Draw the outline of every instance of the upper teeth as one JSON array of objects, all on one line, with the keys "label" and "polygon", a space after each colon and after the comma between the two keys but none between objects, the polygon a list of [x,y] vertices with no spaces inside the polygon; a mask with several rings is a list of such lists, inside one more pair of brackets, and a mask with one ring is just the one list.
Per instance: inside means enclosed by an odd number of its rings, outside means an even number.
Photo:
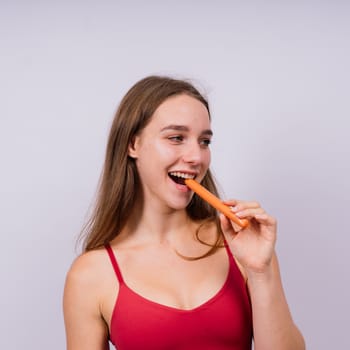
[{"label": "upper teeth", "polygon": [[191,174],[179,172],[170,172],[170,175],[186,179],[190,178],[192,179],[196,176]]}]

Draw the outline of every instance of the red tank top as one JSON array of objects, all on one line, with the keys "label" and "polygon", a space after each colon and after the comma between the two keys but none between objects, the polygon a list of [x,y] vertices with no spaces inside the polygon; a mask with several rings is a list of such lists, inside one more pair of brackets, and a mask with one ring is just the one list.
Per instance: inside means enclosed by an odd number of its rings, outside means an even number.
[{"label": "red tank top", "polygon": [[244,280],[229,249],[227,248],[230,266],[227,278],[221,289],[210,299],[196,308],[189,310],[184,310],[159,304],[143,297],[132,290],[125,284],[112,248],[107,244],[106,248],[119,282],[119,291],[111,319],[110,332],[110,340],[118,350],[243,350],[251,349],[252,337],[252,322],[251,307]]}]

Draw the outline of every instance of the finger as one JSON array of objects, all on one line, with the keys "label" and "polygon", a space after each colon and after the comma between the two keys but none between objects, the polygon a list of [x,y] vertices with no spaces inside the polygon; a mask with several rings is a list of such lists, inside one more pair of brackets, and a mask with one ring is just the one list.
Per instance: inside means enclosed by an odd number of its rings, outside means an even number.
[{"label": "finger", "polygon": [[232,225],[230,224],[230,220],[223,214],[221,212],[219,216],[222,230],[226,232],[227,231],[233,230],[232,229]]},{"label": "finger", "polygon": [[232,206],[233,211],[237,212],[248,208],[261,208],[261,204],[255,201],[241,201],[237,200],[236,203],[237,201],[236,205]]},{"label": "finger", "polygon": [[261,213],[263,214],[258,214],[253,217],[257,220],[256,221],[267,226],[276,226],[277,224],[276,219],[272,217],[266,213]]},{"label": "finger", "polygon": [[237,205],[238,201],[239,200],[232,199],[227,200],[223,201],[224,204],[228,206],[233,206]]},{"label": "finger", "polygon": [[231,239],[231,240],[235,237],[237,233],[234,228],[231,221],[225,216],[226,215],[221,214],[219,216],[222,231],[226,239]]},{"label": "finger", "polygon": [[246,208],[248,209],[243,209],[235,212],[236,216],[240,218],[252,218],[256,216],[256,215],[260,215],[265,214],[265,213],[264,209],[260,208]]}]

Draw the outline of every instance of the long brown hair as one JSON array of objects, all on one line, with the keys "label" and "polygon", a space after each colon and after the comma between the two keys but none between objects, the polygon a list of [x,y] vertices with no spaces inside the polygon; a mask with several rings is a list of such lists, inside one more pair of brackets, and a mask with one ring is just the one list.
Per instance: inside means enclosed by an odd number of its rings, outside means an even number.
[{"label": "long brown hair", "polygon": [[[157,108],[169,97],[182,94],[186,94],[202,102],[206,108],[210,118],[210,112],[208,102],[200,92],[189,81],[160,76],[149,76],[136,83],[127,93],[122,100],[118,108],[112,124],[108,140],[105,160],[94,209],[91,216],[83,230],[84,239],[83,244],[83,250],[87,251],[101,247],[117,236],[125,225],[134,206],[140,187],[140,183],[134,159],[128,156],[128,149],[133,137],[139,133],[146,127]],[[195,194],[186,209],[190,218],[207,222],[212,220],[218,222],[216,210],[211,207]],[[209,169],[201,183],[213,193],[217,194],[215,182]]]}]

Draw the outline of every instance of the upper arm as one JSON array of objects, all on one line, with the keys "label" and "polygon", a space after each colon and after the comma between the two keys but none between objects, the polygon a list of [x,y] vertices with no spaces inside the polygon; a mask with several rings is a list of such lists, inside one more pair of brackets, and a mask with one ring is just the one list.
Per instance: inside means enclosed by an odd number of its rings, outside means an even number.
[{"label": "upper arm", "polygon": [[80,257],[72,266],[67,275],[64,291],[63,303],[64,319],[66,332],[67,350],[104,350],[109,349],[108,336],[108,328],[100,312],[100,303],[96,279],[93,269],[90,269],[86,260],[84,257]]}]

